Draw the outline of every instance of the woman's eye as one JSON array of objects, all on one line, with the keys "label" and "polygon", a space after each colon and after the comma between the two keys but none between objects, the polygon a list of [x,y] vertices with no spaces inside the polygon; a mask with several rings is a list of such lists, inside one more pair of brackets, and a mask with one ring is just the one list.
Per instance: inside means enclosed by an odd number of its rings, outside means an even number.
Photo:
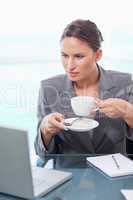
[{"label": "woman's eye", "polygon": [[79,58],[83,58],[85,56],[81,55],[77,55],[74,57]]},{"label": "woman's eye", "polygon": [[62,53],[62,57],[67,58],[68,56],[69,55],[63,54]]}]

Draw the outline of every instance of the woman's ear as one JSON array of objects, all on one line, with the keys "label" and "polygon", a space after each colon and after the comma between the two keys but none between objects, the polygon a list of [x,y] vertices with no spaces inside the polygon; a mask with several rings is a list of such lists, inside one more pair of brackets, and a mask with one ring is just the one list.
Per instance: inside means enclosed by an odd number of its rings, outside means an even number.
[{"label": "woman's ear", "polygon": [[96,62],[100,60],[102,56],[102,49],[98,49],[96,52],[95,56],[95,60]]}]

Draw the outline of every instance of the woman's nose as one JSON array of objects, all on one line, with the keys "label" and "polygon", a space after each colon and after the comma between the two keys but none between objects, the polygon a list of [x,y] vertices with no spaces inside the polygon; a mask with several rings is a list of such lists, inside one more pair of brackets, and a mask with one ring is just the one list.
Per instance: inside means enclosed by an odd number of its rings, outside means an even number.
[{"label": "woman's nose", "polygon": [[69,58],[67,65],[68,72],[69,71],[71,71],[75,69],[76,67],[74,60],[71,58]]}]

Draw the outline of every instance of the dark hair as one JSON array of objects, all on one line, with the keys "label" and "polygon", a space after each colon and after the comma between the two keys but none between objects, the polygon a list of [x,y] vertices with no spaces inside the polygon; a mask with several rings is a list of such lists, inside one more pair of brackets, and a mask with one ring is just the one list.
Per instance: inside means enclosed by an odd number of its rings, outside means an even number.
[{"label": "dark hair", "polygon": [[100,31],[97,27],[95,23],[90,21],[91,20],[83,20],[80,19],[73,21],[69,24],[67,26],[64,30],[64,31],[61,37],[61,42],[64,38],[69,37],[74,37],[84,41],[87,42],[90,47],[95,51],[101,47],[101,43],[103,40],[103,39],[102,35]]}]

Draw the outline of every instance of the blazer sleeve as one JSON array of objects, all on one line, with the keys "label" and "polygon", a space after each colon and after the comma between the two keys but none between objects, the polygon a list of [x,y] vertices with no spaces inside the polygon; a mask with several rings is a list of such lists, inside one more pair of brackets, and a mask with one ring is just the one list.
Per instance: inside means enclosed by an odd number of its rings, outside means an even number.
[{"label": "blazer sleeve", "polygon": [[55,145],[54,136],[52,139],[50,143],[48,148],[46,149],[45,145],[44,144],[41,136],[40,125],[43,119],[44,120],[51,112],[51,110],[49,106],[47,101],[47,97],[46,93],[47,87],[43,87],[45,86],[41,84],[41,88],[40,86],[38,101],[37,112],[38,123],[37,128],[37,135],[35,139],[34,145],[35,149],[37,155],[44,160],[45,160],[47,155],[49,154],[53,154],[57,153],[57,145]]},{"label": "blazer sleeve", "polygon": [[[131,103],[133,106],[133,73],[132,76],[130,84],[128,86],[127,91],[128,95],[128,99],[129,103]],[[133,128],[130,128],[128,125],[127,130],[127,137],[132,140],[133,140]]]}]

